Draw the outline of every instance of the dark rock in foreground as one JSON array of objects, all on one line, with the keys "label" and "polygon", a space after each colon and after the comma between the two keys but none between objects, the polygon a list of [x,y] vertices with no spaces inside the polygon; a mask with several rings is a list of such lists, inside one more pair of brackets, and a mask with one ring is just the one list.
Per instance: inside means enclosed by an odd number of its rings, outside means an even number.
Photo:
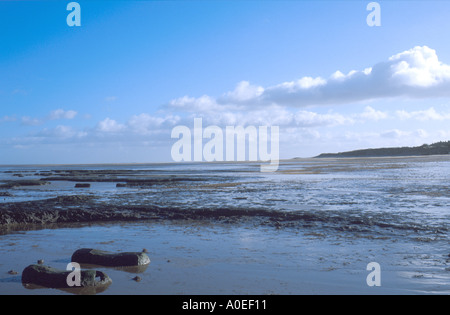
[{"label": "dark rock in foreground", "polygon": [[[69,287],[67,279],[72,272],[73,271],[62,271],[48,266],[36,265],[30,265],[23,270],[22,277],[22,284],[32,284],[50,288],[74,288],[70,286]],[[106,286],[111,285],[112,281],[104,272],[93,270],[80,270],[81,277],[80,286],[78,287],[91,287]]]},{"label": "dark rock in foreground", "polygon": [[150,262],[150,260],[146,253],[140,252],[134,252],[114,253],[93,249],[88,249],[84,248],[76,251],[72,256],[72,262],[75,262],[79,264],[87,264],[104,266],[115,267],[138,266],[148,265]]}]

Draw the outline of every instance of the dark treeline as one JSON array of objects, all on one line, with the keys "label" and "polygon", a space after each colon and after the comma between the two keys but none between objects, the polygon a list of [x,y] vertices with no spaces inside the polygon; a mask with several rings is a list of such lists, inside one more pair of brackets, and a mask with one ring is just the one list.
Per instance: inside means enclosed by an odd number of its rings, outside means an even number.
[{"label": "dark treeline", "polygon": [[440,142],[429,145],[425,144],[421,146],[417,147],[406,147],[390,148],[368,149],[337,153],[325,153],[316,157],[319,158],[325,158],[348,157],[378,157],[401,156],[414,156],[437,155],[445,155],[450,154],[450,141],[445,142]]}]

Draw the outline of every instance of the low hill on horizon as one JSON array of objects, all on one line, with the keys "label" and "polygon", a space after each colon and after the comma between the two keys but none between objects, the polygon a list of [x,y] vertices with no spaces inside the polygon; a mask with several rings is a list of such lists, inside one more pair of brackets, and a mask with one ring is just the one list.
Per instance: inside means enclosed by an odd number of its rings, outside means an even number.
[{"label": "low hill on horizon", "polygon": [[389,148],[367,149],[336,153],[324,153],[314,158],[318,158],[361,157],[387,157],[410,156],[415,156],[438,155],[446,155],[450,154],[450,141],[445,142],[438,142],[430,145],[426,144],[418,147],[399,147]]}]

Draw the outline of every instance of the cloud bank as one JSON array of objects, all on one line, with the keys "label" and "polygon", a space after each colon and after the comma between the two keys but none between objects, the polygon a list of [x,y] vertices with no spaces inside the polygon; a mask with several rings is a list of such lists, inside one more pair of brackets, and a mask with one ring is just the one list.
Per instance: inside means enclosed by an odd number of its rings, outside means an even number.
[{"label": "cloud bank", "polygon": [[271,106],[275,105],[296,108],[309,106],[343,104],[398,97],[419,98],[450,97],[450,66],[439,61],[436,51],[426,46],[418,46],[392,56],[386,61],[378,63],[371,67],[359,71],[353,70],[346,74],[339,71],[334,72],[329,78],[315,77],[303,77],[294,81],[290,81],[267,87],[258,86],[246,81],[239,82],[234,90],[226,93],[216,99],[207,95],[197,98],[187,96],[173,100],[168,104],[167,108],[192,111],[201,111],[223,109],[251,109],[252,107]]}]

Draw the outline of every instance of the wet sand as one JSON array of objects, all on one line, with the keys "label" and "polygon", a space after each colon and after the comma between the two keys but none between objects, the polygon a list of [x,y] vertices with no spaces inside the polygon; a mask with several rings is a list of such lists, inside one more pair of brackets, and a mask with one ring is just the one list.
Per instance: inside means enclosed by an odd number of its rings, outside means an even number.
[{"label": "wet sand", "polygon": [[[215,224],[181,221],[183,222],[114,223],[20,232],[1,236],[0,277],[0,294],[43,294],[47,295],[80,294],[76,291],[41,288],[31,289],[22,286],[20,273],[27,266],[42,258],[45,264],[61,269],[65,269],[73,252],[79,248],[88,247],[117,252],[127,250],[140,251],[145,247],[151,260],[150,266],[138,272],[102,267],[95,267],[110,276],[114,282],[101,294],[160,295],[213,295],[320,294],[450,294],[450,272],[446,271],[448,255],[445,249],[430,255],[430,248],[423,244],[411,244],[407,247],[395,239],[370,239],[349,234],[328,236],[324,234],[269,227],[259,227],[243,224]],[[369,287],[366,282],[368,262],[377,261],[381,267],[381,287]],[[8,275],[8,270],[17,270],[19,275]],[[141,278],[140,282],[132,281],[136,274]]]}]

